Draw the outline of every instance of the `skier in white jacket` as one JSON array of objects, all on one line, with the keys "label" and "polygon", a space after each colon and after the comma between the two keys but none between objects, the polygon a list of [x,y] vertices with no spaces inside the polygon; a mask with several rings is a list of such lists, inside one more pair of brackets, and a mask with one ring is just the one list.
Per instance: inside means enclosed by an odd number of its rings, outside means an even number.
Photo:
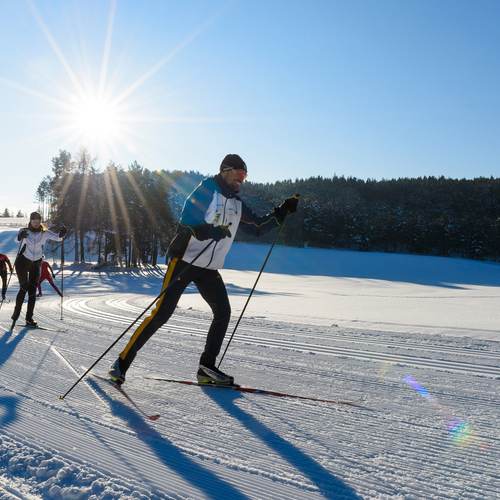
[{"label": "skier in white jacket", "polygon": [[[167,290],[158,301],[151,313],[138,327],[108,373],[112,381],[119,385],[124,383],[126,373],[139,351],[162,325],[166,323],[173,313],[181,296],[188,285],[193,282],[214,313],[207,337],[204,350],[201,356],[197,376],[198,383],[234,384],[234,377],[224,373],[216,367],[216,361],[229,323],[231,311],[227,292],[219,270],[223,267],[225,258],[231,247],[240,223],[254,234],[261,234],[265,231],[283,223],[287,214],[297,211],[297,197],[288,198],[271,212],[259,217],[237,196],[247,174],[247,165],[239,155],[229,153],[222,161],[217,175],[204,179],[186,199],[182,212],[177,232],[168,249],[169,261],[162,287]],[[213,245],[204,253],[203,248],[208,248],[209,240],[213,240]]]},{"label": "skier in white jacket", "polygon": [[60,241],[65,237],[67,230],[63,226],[58,233],[48,230],[42,223],[41,215],[34,211],[30,216],[30,221],[27,228],[20,229],[17,238],[20,243],[20,250],[15,262],[15,267],[20,285],[20,289],[17,295],[15,307],[12,317],[12,328],[19,318],[26,293],[28,293],[28,303],[26,315],[26,326],[35,328],[39,325],[32,319],[36,301],[36,289],[40,276],[40,269],[43,253],[43,246],[49,240]]}]

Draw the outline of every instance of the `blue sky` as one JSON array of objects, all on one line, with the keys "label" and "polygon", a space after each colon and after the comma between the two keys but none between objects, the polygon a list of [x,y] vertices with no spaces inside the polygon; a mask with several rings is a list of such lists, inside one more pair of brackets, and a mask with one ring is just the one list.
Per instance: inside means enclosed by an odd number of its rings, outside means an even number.
[{"label": "blue sky", "polygon": [[74,153],[90,139],[74,133],[74,115],[66,110],[75,95],[95,96],[102,80],[106,102],[120,96],[120,130],[100,132],[99,118],[95,118],[97,137],[91,145],[101,167],[112,159],[124,166],[135,160],[149,169],[192,169],[207,173],[215,172],[222,157],[229,152],[239,152],[249,164],[250,179],[261,182],[314,175],[341,175],[380,179],[406,176],[443,175],[453,177],[500,176],[500,1],[387,1],[326,0],[185,1],[36,1],[0,0],[0,64],[1,174],[0,207],[30,210],[37,183],[50,171],[50,160],[62,147]]}]

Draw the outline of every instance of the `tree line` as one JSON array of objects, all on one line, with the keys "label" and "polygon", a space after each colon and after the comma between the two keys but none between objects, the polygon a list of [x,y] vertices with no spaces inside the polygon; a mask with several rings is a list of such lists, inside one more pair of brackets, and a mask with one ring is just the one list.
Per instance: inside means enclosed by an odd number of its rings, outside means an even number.
[{"label": "tree line", "polygon": [[498,260],[500,256],[500,178],[453,179],[441,177],[402,178],[390,180],[366,180],[333,176],[332,178],[315,177],[264,184],[245,185],[245,190],[257,200],[272,191],[272,199],[278,199],[292,192],[300,192],[302,196],[297,216],[288,220],[285,237],[288,244],[343,248],[371,251],[397,252]]},{"label": "tree line", "polygon": [[21,218],[25,217],[25,216],[21,210],[18,210],[16,214],[13,214],[15,213],[8,210],[10,209],[6,208],[4,210],[0,212],[0,218],[12,218],[16,217],[17,218]]},{"label": "tree line", "polygon": [[66,225],[73,245],[75,262],[86,262],[88,253],[97,257],[98,263],[115,262],[128,267],[133,267],[142,263],[156,265],[160,254],[164,254],[175,229],[175,225],[168,202],[168,196],[176,179],[176,174],[168,175],[162,172],[147,170],[134,162],[126,170],[110,162],[103,171],[98,171],[95,166],[96,161],[83,149],[74,160],[69,152],[61,151],[52,160],[52,174],[43,179],[37,189],[37,197],[43,217],[56,226]]},{"label": "tree line", "polygon": [[[353,249],[369,251],[401,252],[498,260],[500,256],[500,178],[453,179],[441,177],[402,178],[390,180],[362,180],[356,178],[334,176],[330,178],[315,177],[266,183],[245,182],[240,195],[250,207],[260,215],[267,212],[292,193],[301,193],[301,199],[297,213],[288,218],[280,242],[287,245]],[[65,224],[73,236],[74,261],[84,263],[90,253],[101,263],[116,262],[129,268],[143,264],[156,265],[165,252],[174,233],[184,200],[204,176],[197,172],[149,170],[134,162],[125,169],[111,162],[101,171],[96,170],[96,161],[83,149],[74,159],[68,151],[61,151],[52,160],[52,174],[42,180],[37,190],[40,212],[55,225]],[[258,241],[241,230],[236,238],[241,241]],[[258,240],[271,241],[275,236],[275,229]]]}]

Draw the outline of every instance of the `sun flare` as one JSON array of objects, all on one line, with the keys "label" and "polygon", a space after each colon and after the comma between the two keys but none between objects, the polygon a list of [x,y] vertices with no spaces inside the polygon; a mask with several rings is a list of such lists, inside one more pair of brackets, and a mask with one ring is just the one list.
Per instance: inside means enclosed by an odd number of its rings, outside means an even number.
[{"label": "sun flare", "polygon": [[118,107],[114,104],[112,100],[95,96],[89,95],[73,99],[69,119],[71,127],[83,142],[93,145],[98,145],[103,146],[110,145],[123,138],[123,122],[124,118]]},{"label": "sun flare", "polygon": [[[151,147],[151,141],[145,130],[146,126],[164,123],[205,123],[210,121],[221,122],[220,117],[190,117],[176,116],[171,108],[165,115],[156,101],[163,102],[161,94],[156,100],[150,93],[140,95],[139,90],[186,47],[192,43],[220,14],[215,14],[171,48],[155,63],[138,76],[127,82],[119,70],[111,66],[112,40],[118,0],[110,0],[107,23],[100,65],[89,65],[86,57],[74,65],[66,58],[64,47],[60,45],[43,17],[35,2],[27,0],[32,15],[65,73],[67,80],[63,84],[59,78],[48,92],[10,80],[0,75],[0,83],[38,99],[51,106],[42,114],[55,125],[48,127],[29,140],[43,143],[58,140],[58,146],[68,150],[84,148],[97,159],[109,161],[124,151],[136,155],[139,150],[143,158],[149,157],[148,151],[164,145],[155,143]],[[85,71],[77,71],[75,67],[81,68],[84,60]],[[80,46],[85,46],[84,40],[80,40]],[[127,68],[126,74],[131,73]]]}]

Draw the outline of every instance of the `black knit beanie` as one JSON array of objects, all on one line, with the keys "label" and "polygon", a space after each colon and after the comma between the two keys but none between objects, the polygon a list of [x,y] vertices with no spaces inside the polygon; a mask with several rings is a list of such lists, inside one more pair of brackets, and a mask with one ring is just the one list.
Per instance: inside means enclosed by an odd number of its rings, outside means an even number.
[{"label": "black knit beanie", "polygon": [[244,161],[239,155],[235,154],[227,154],[224,158],[220,166],[220,172],[221,172],[233,169],[238,169],[242,170],[247,171],[247,167]]}]

